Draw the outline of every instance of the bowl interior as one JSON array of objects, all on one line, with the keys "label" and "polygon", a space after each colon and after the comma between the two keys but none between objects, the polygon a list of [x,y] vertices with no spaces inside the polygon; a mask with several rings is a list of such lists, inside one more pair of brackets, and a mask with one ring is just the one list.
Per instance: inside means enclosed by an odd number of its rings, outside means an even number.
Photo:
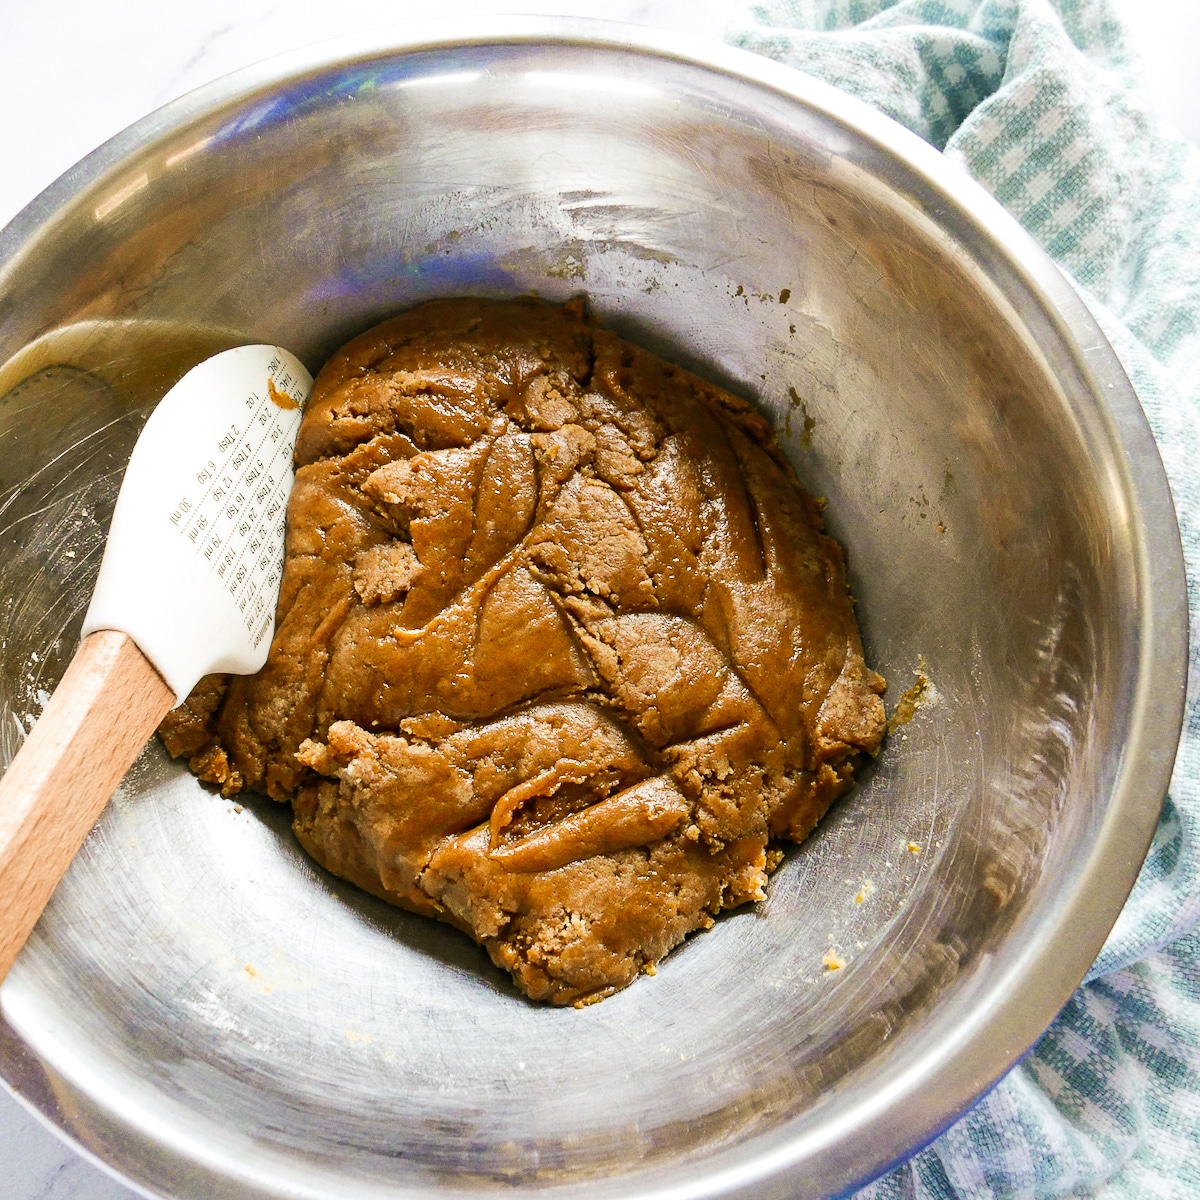
[{"label": "bowl interior", "polygon": [[[210,91],[154,119],[94,171],[11,258],[0,284],[0,529],[0,740],[10,756],[73,649],[125,458],[153,399],[191,363],[228,344],[277,340],[315,366],[344,339],[390,313],[438,295],[587,295],[600,318],[625,335],[757,401],[845,547],[870,663],[889,678],[889,710],[921,672],[930,681],[920,705],[806,845],[790,852],[759,908],[729,914],[624,993],[579,1012],[529,1004],[465,937],[379,903],[311,865],[291,839],[287,811],[266,801],[215,797],[152,743],[124,783],[4,987],[0,1064],[58,1123],[133,1179],[178,1196],[365,1196],[532,1187],[621,1194],[678,1184],[689,1196],[728,1191],[802,1163],[814,1192],[852,1184],[949,1118],[1024,1046],[972,1056],[1023,957],[1043,950],[1094,849],[1118,780],[1138,671],[1138,534],[1118,445],[1058,329],[987,237],[949,216],[922,173],[826,108],[689,60],[619,46],[512,42],[373,53]],[[936,1077],[945,1099],[911,1098]],[[848,965],[825,969],[831,944]]]}]

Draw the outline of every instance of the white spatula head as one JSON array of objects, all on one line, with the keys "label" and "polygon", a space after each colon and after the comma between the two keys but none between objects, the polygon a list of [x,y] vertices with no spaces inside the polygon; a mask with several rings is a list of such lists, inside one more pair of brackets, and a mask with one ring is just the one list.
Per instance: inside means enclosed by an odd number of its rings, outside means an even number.
[{"label": "white spatula head", "polygon": [[83,627],[83,636],[104,629],[127,633],[182,702],[202,676],[211,672],[252,673],[262,667],[269,649],[283,564],[285,512],[293,481],[292,457],[303,408],[312,386],[312,377],[296,357],[277,346],[255,345],[228,350],[197,365],[170,390],[152,413],[135,447],[120,489],[97,584]]}]

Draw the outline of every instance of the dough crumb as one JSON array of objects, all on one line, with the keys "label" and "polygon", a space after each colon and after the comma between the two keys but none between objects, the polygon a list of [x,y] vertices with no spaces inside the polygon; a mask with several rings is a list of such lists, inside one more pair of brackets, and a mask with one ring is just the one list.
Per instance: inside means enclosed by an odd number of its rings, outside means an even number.
[{"label": "dough crumb", "polygon": [[890,735],[895,732],[897,728],[908,723],[913,717],[918,707],[919,703],[929,684],[929,679],[923,671],[918,671],[916,680],[902,695],[892,716],[887,722],[887,731]]}]

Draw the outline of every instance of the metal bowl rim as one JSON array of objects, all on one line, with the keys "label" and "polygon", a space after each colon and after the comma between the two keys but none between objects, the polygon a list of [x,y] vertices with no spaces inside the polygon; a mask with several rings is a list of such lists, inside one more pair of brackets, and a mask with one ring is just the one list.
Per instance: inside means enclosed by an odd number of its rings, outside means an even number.
[{"label": "metal bowl rim", "polygon": [[[1052,918],[1041,913],[1033,943],[1023,953],[1009,952],[1010,963],[970,1025],[970,1084],[949,1090],[942,1076],[961,1039],[946,1042],[935,1063],[902,1073],[839,1124],[846,1136],[885,1109],[894,1123],[888,1143],[899,1137],[914,1148],[931,1141],[1013,1066],[1047,1027],[1091,965],[1131,889],[1153,836],[1182,728],[1187,669],[1188,617],[1183,555],[1169,485],[1144,413],[1119,360],[1077,291],[1040,246],[992,196],[920,138],[867,104],[811,76],[751,52],[670,31],[589,19],[513,16],[483,20],[455,18],[401,25],[329,40],[266,59],[196,89],[142,118],[86,156],[42,192],[0,231],[0,284],[30,245],[49,233],[57,214],[136,155],[191,123],[301,77],[368,60],[489,45],[577,46],[676,61],[738,79],[830,118],[905,166],[990,245],[1033,297],[1091,389],[1099,417],[1117,456],[1134,519],[1141,635],[1129,736],[1105,818],[1074,892]],[[751,1196],[771,1177],[792,1172],[831,1144],[830,1137],[789,1137],[787,1126],[714,1156],[688,1180],[636,1193],[669,1199]],[[79,1142],[48,1089],[36,1099],[1,1081],[29,1111],[91,1161],[140,1191],[144,1189]],[[24,1079],[37,1080],[43,1072],[34,1054],[17,1044]],[[18,1044],[19,1036],[0,1021],[0,1038]],[[876,1162],[859,1183],[887,1168],[888,1162]],[[634,1194],[616,1178],[614,1193]]]}]

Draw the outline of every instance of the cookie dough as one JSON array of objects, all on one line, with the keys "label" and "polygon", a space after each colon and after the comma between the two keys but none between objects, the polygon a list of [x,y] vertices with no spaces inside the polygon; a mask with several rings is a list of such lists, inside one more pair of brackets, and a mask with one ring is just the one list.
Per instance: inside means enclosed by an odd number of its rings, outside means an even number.
[{"label": "cookie dough", "polygon": [[860,754],[876,752],[885,730],[881,678],[865,666],[839,545],[823,533],[819,504],[802,492],[761,417],[748,404],[598,327],[578,301],[562,306],[527,299],[434,301],[374,328],[340,350],[320,372],[299,433],[276,635],[265,668],[253,677],[208,677],[161,728],[168,749],[229,795],[249,789],[293,804],[295,835],[318,863],[385,900],[448,922],[472,935],[528,996],[558,1004],[594,1002],[625,986],[722,910],[760,899],[781,839],[802,840],[851,781]]}]

